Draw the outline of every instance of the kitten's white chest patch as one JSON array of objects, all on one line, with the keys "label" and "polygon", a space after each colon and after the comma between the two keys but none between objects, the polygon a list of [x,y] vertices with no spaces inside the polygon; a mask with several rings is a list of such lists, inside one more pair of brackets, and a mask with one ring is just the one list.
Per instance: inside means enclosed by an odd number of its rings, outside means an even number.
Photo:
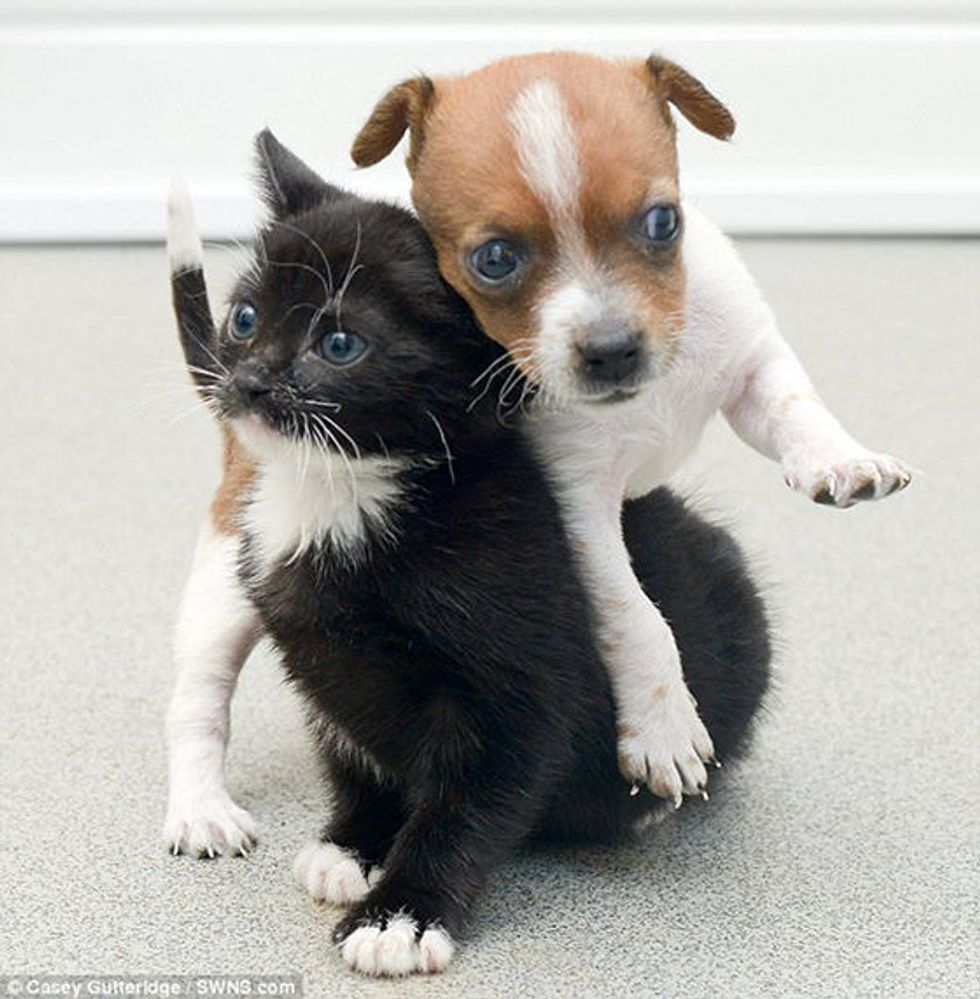
[{"label": "kitten's white chest patch", "polygon": [[315,544],[328,543],[337,551],[355,559],[364,548],[370,533],[385,532],[389,527],[392,513],[403,493],[398,473],[406,467],[402,460],[380,457],[345,458],[335,453],[327,454],[313,447],[283,440],[274,448],[260,448],[261,468],[246,514],[246,526],[255,541],[260,566],[266,571],[283,559],[296,558]]}]

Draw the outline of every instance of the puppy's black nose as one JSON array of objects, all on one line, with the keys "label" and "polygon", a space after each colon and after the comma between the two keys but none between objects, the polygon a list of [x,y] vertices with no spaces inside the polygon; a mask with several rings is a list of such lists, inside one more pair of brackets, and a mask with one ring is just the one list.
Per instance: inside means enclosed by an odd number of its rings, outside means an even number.
[{"label": "puppy's black nose", "polygon": [[258,398],[268,394],[272,387],[269,372],[263,367],[253,364],[244,364],[239,366],[234,375],[235,386],[243,401],[247,403],[253,402]]},{"label": "puppy's black nose", "polygon": [[606,329],[592,331],[579,347],[587,377],[593,382],[614,385],[627,381],[635,376],[640,370],[644,355],[640,337],[635,331],[625,328]]}]

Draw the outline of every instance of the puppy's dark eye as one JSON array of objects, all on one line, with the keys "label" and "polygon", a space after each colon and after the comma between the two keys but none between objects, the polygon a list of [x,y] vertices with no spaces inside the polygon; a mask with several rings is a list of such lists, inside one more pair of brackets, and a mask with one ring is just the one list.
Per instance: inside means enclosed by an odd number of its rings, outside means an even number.
[{"label": "puppy's dark eye", "polygon": [[480,278],[489,283],[495,284],[502,282],[513,275],[521,263],[521,258],[515,247],[505,240],[495,239],[480,246],[471,254],[470,265]]},{"label": "puppy's dark eye", "polygon": [[232,335],[239,340],[248,340],[256,333],[258,318],[257,311],[250,303],[240,303],[234,309],[231,316],[230,328]]},{"label": "puppy's dark eye", "polygon": [[346,366],[352,364],[363,356],[367,349],[368,345],[366,340],[358,334],[344,331],[335,331],[324,336],[317,345],[317,351],[323,359],[336,366]]},{"label": "puppy's dark eye", "polygon": [[652,207],[645,216],[643,222],[643,236],[652,244],[662,245],[670,243],[677,237],[679,230],[679,216],[677,210],[673,205],[660,204]]}]

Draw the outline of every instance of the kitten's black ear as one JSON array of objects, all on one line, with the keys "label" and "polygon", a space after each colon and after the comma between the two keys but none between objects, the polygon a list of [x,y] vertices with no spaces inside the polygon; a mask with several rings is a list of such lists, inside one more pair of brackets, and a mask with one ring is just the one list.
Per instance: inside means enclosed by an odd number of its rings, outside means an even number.
[{"label": "kitten's black ear", "polygon": [[275,218],[282,218],[314,207],[344,194],[341,190],[327,183],[279,141],[267,127],[257,135],[254,142],[260,191],[263,200]]}]

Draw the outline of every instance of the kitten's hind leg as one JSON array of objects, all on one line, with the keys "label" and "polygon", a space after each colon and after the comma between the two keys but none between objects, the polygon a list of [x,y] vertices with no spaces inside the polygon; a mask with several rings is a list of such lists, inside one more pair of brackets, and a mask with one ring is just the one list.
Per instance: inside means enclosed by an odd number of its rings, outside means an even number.
[{"label": "kitten's hind leg", "polygon": [[238,535],[220,533],[209,522],[203,526],[182,600],[175,637],[175,658],[179,672],[166,719],[169,763],[169,799],[163,834],[168,849],[175,854],[186,853],[202,858],[224,854],[247,854],[256,840],[256,828],[251,816],[231,799],[224,786],[224,761],[230,721],[230,703],[241,666],[263,632],[258,614],[243,591],[237,575]]}]

